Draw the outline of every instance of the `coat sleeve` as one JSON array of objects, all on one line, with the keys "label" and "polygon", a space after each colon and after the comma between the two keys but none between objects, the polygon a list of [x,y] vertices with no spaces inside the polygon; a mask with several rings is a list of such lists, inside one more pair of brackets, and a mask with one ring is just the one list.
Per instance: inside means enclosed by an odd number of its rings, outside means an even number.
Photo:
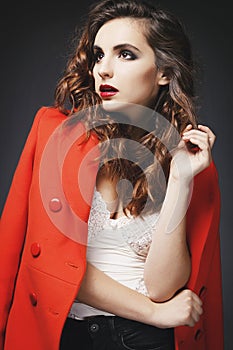
[{"label": "coat sleeve", "polygon": [[33,169],[33,164],[37,138],[37,132],[40,119],[43,114],[46,110],[46,107],[42,107],[37,113],[35,117],[30,131],[26,141],[15,171],[7,198],[3,210],[0,223],[0,350],[3,350],[4,336],[9,312],[14,292],[14,287],[16,279],[27,226],[28,206],[28,199]]}]

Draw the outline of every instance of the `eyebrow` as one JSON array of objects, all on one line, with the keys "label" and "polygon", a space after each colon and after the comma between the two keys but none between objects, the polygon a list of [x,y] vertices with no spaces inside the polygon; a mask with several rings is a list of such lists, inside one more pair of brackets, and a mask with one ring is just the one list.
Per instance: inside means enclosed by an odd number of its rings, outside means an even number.
[{"label": "eyebrow", "polygon": [[[127,43],[123,43],[118,45],[117,45],[113,47],[113,50],[116,51],[120,49],[128,49],[126,48],[130,49],[137,50],[135,51],[141,52],[138,48],[131,44]],[[96,50],[102,50],[101,47],[97,46],[99,45],[94,45],[93,49]]]}]

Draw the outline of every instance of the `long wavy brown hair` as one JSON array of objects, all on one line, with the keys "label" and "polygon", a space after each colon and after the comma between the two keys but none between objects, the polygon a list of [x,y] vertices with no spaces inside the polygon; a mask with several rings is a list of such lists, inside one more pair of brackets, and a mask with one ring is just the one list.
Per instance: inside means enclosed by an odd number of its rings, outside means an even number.
[{"label": "long wavy brown hair", "polygon": [[[137,216],[142,213],[149,213],[159,209],[164,199],[169,172],[171,157],[169,150],[175,146],[178,140],[174,135],[174,127],[179,136],[189,122],[196,128],[197,120],[195,108],[194,81],[195,69],[189,40],[181,23],[173,14],[153,6],[148,3],[131,0],[102,0],[91,6],[88,17],[81,34],[77,39],[77,45],[67,64],[64,74],[57,85],[55,93],[55,106],[68,116],[68,124],[76,123],[81,118],[89,130],[97,134],[102,145],[102,158],[99,173],[112,179],[129,181],[120,181],[123,191],[118,192],[123,194],[124,210],[128,209],[132,215]],[[149,132],[145,130],[140,133],[132,133],[133,126],[115,120],[113,115],[105,113],[101,105],[102,101],[94,89],[94,81],[92,73],[94,62],[93,44],[98,31],[103,24],[112,19],[126,17],[138,19],[143,23],[142,28],[145,38],[155,54],[157,68],[169,78],[169,84],[161,87],[155,103],[154,126]],[[168,126],[162,130],[158,130],[158,116],[162,115]],[[141,135],[130,143],[126,140],[132,140],[133,134]],[[87,132],[87,139],[91,133]],[[145,148],[149,152],[144,152]]]}]

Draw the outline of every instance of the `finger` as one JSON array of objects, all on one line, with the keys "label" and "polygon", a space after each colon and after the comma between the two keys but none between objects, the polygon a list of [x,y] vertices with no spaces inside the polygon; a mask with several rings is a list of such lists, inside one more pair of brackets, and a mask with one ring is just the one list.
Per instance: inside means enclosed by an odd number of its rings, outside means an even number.
[{"label": "finger", "polygon": [[198,303],[194,302],[192,312],[192,318],[196,321],[194,322],[198,322],[203,312],[203,310],[202,306]]},{"label": "finger", "polygon": [[200,315],[203,313],[203,308],[198,304],[196,304],[195,307],[196,312]]},{"label": "finger", "polygon": [[207,133],[208,134],[208,138],[211,146],[212,147],[215,141],[216,137],[216,136],[209,127],[199,124],[198,126],[198,130],[199,129]]},{"label": "finger", "polygon": [[208,142],[204,141],[204,142],[198,138],[194,137],[191,137],[190,139],[189,137],[189,141],[195,145],[196,145],[200,148],[199,149],[203,151],[203,150],[207,150],[209,147],[209,146]]},{"label": "finger", "polygon": [[199,124],[198,126],[198,130],[199,129],[207,133],[211,136],[215,136],[213,132],[210,128],[205,125]]},{"label": "finger", "polygon": [[183,138],[188,138],[192,136],[199,137],[201,139],[208,141],[209,139],[209,137],[207,133],[196,129],[194,129],[189,131],[188,131],[183,134]]},{"label": "finger", "polygon": [[[194,147],[197,152],[198,149],[197,144],[200,142],[204,144],[208,147],[212,147],[211,146],[209,142],[207,136],[203,137],[197,134],[191,134],[183,136],[183,140],[188,148],[188,149],[192,150]],[[199,141],[196,143],[193,142],[194,138],[195,139]]]},{"label": "finger", "polygon": [[187,323],[186,325],[190,327],[194,327],[195,323],[196,323],[193,318],[194,317],[190,317],[190,318]]},{"label": "finger", "polygon": [[195,323],[199,321],[200,319],[200,314],[195,310],[197,309],[194,309],[192,314],[192,318]]},{"label": "finger", "polygon": [[188,124],[185,128],[183,132],[183,133],[192,129],[193,128],[192,124]]},{"label": "finger", "polygon": [[192,296],[196,303],[200,305],[201,307],[203,304],[203,303],[199,296],[193,292]]},{"label": "finger", "polygon": [[199,140],[200,140],[200,142],[204,143],[209,146],[210,146],[208,135],[207,133],[197,130],[192,130],[188,132],[186,132],[184,133],[182,139],[187,142],[187,141],[191,141],[191,138],[195,138]]},{"label": "finger", "polygon": [[187,324],[192,327],[193,326],[200,320],[200,314],[197,309],[193,306],[192,311],[190,315],[188,321],[187,319]]},{"label": "finger", "polygon": [[202,305],[199,304],[201,303],[197,303],[196,300],[193,302],[193,306],[196,312],[200,315],[204,312],[203,311]]}]

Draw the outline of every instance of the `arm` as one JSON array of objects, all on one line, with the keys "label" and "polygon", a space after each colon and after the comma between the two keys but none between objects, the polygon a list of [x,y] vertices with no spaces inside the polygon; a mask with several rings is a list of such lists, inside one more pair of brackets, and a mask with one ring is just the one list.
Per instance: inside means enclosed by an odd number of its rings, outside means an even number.
[{"label": "arm", "polygon": [[[213,146],[215,136],[207,127],[199,126],[199,130],[195,130],[188,127],[184,133],[183,138],[173,156],[165,199],[162,206],[156,229],[152,238],[152,243],[147,258],[144,271],[144,275],[145,283],[151,299],[155,301],[160,301],[167,300],[173,296],[175,292],[184,286],[188,280],[191,270],[191,265],[188,247],[186,241],[186,212],[189,204],[192,186],[192,180],[194,176],[203,170],[210,164],[211,160],[210,148]],[[188,140],[200,147],[198,151],[192,152],[184,145]],[[212,136],[212,143],[209,141]]]},{"label": "arm", "polygon": [[162,328],[173,327],[183,325],[193,326],[198,321],[202,311],[202,303],[198,296],[190,290],[184,290],[172,299],[163,303],[155,303],[145,296],[129,288],[124,286],[111,278],[90,264],[87,264],[87,269],[81,286],[78,295],[78,300],[82,302],[97,308],[117,315],[123,317],[141,322]]}]

